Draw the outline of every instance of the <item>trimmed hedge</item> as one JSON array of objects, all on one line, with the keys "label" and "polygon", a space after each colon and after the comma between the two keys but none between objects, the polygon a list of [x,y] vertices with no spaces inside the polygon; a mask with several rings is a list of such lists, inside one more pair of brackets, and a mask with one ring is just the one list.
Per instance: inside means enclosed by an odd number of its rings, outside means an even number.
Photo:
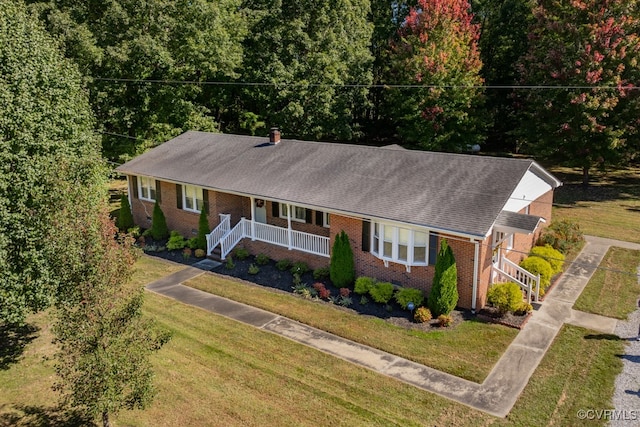
[{"label": "trimmed hedge", "polygon": [[551,282],[551,278],[553,275],[553,270],[549,262],[544,259],[537,256],[531,256],[526,258],[520,263],[520,267],[526,270],[535,275],[540,274],[540,281],[541,295],[543,295],[546,290],[549,286]]},{"label": "trimmed hedge", "polygon": [[424,296],[423,292],[419,289],[411,288],[402,288],[395,293],[394,297],[397,303],[404,309],[408,309],[407,305],[411,301],[414,305],[414,307],[418,307],[422,304],[424,300]]},{"label": "trimmed hedge", "polygon": [[369,293],[374,301],[378,303],[387,304],[391,299],[393,295],[394,289],[393,284],[388,282],[377,282],[369,289]]},{"label": "trimmed hedge", "polygon": [[369,293],[369,291],[374,284],[376,280],[370,277],[362,276],[356,279],[354,289],[354,293],[361,295],[365,295]]},{"label": "trimmed hedge", "polygon": [[551,245],[547,244],[544,246],[537,246],[532,249],[529,255],[532,256],[537,256],[544,259],[549,262],[552,269],[552,276],[561,272],[564,264],[565,257],[559,250],[554,249]]},{"label": "trimmed hedge", "polygon": [[488,291],[487,297],[487,301],[498,309],[501,313],[505,313],[508,311],[515,312],[520,308],[523,301],[523,296],[521,288],[515,283],[511,282],[505,283],[493,284]]}]

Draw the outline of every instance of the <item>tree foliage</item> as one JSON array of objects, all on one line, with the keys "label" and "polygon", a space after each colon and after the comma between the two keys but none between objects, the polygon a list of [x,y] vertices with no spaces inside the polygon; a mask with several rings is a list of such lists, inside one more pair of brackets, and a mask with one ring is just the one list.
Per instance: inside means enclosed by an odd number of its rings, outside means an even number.
[{"label": "tree foliage", "polygon": [[51,238],[53,221],[75,193],[85,191],[79,183],[94,182],[99,146],[92,129],[93,120],[88,100],[81,84],[81,77],[74,65],[63,58],[56,44],[33,16],[29,15],[22,1],[0,0],[0,122],[0,272],[0,323],[21,323],[27,313],[45,308],[52,302],[59,279],[51,261],[56,254],[58,242]]},{"label": "tree foliage", "polygon": [[[91,101],[98,120],[106,134],[103,145],[105,154],[112,158],[126,159],[187,130],[215,131],[218,127],[215,116],[226,101],[217,96],[216,89],[196,84],[171,84],[170,81],[226,81],[236,77],[242,60],[242,47],[240,43],[246,33],[246,21],[242,18],[240,10],[241,0],[160,0],[148,1],[128,0],[71,2],[66,0],[30,0],[34,8],[46,20],[49,30],[63,41],[67,55],[78,63],[86,76],[91,78]],[[142,83],[134,80],[152,80],[156,83]],[[121,79],[116,81],[103,79]]]},{"label": "tree foliage", "polygon": [[427,303],[434,316],[438,316],[442,314],[447,315],[454,309],[458,302],[457,279],[457,270],[455,258],[451,248],[443,238],[436,260],[433,282]]},{"label": "tree foliage", "polygon": [[81,243],[67,248],[57,264],[66,275],[56,306],[56,320],[53,328],[58,346],[56,370],[60,378],[55,388],[62,390],[65,403],[93,418],[100,417],[105,427],[109,425],[109,416],[123,409],[145,408],[153,396],[152,372],[149,356],[168,340],[168,334],[156,329],[150,321],[142,317],[143,289],[128,284],[138,254],[131,237],[117,234],[117,229],[108,214],[106,204],[102,203],[97,213],[91,205],[78,216],[63,218],[57,223],[59,235],[66,236],[68,240]]},{"label": "tree foliage", "polygon": [[[629,0],[578,0],[569,2],[539,1],[534,14],[536,19],[529,33],[530,47],[519,63],[522,84],[556,86],[555,90],[532,90],[524,93],[519,100],[522,105],[522,128],[528,152],[583,168],[583,184],[588,184],[590,170],[594,167],[603,168],[607,165],[620,163],[632,150],[637,153],[639,119],[637,113],[640,103],[640,91],[636,90],[640,77],[638,62],[640,58],[639,18],[640,14],[638,2]],[[576,87],[569,90],[566,86]]]},{"label": "tree foliage", "polygon": [[473,23],[467,0],[419,0],[416,6],[411,8],[399,31],[399,39],[391,45],[391,69],[389,81],[398,84],[423,85],[424,89],[394,89],[393,113],[398,121],[399,133],[406,141],[416,143],[427,149],[457,151],[482,140],[482,121],[480,117],[480,107],[483,99],[482,80],[480,76],[481,63],[477,43],[479,35],[478,25]]},{"label": "tree foliage", "polygon": [[338,234],[336,235],[332,249],[330,264],[330,278],[333,284],[337,287],[349,287],[354,283],[355,277],[355,267],[353,253],[348,236],[343,230]]},{"label": "tree foliage", "polygon": [[370,45],[372,26],[368,19],[370,8],[368,0],[354,0],[347,2],[337,2],[326,0],[303,1],[285,0],[248,0],[243,3],[249,12],[251,27],[248,36],[244,43],[244,66],[243,77],[245,81],[267,84],[272,86],[253,86],[243,89],[239,99],[239,112],[253,114],[268,126],[280,126],[288,137],[339,139],[346,140],[354,138],[360,131],[359,119],[366,104],[367,88],[347,86],[352,85],[366,85],[372,82]]}]

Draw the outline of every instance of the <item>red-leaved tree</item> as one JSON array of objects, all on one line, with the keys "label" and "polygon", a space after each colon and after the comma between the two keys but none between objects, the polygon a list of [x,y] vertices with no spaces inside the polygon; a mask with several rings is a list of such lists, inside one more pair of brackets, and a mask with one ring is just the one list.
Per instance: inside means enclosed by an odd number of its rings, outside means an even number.
[{"label": "red-leaved tree", "polygon": [[583,184],[589,183],[589,172],[592,168],[618,164],[638,152],[638,140],[640,93],[638,89],[640,50],[638,2],[630,0],[585,0],[556,1],[540,0],[534,12],[535,20],[529,35],[530,50],[519,61],[521,84],[546,86],[525,91],[518,98],[522,111],[522,128],[527,150],[531,153],[583,168]]},{"label": "red-leaved tree", "polygon": [[394,115],[398,121],[398,130],[403,138],[429,149],[456,151],[482,140],[482,121],[478,113],[483,99],[483,81],[479,74],[482,65],[477,45],[479,34],[479,26],[473,23],[468,0],[419,0],[417,5],[411,9],[400,29],[398,39],[392,42],[390,83],[425,86],[422,88],[394,88]]}]

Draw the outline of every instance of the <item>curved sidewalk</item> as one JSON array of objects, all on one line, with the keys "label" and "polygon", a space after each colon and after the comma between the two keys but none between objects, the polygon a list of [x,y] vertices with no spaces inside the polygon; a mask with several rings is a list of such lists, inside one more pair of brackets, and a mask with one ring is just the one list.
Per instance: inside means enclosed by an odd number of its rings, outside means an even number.
[{"label": "curved sidewalk", "polygon": [[495,416],[503,417],[508,414],[564,323],[568,323],[606,333],[613,333],[617,320],[576,311],[571,308],[593,274],[611,245],[626,247],[627,242],[619,242],[587,236],[587,243],[577,258],[566,271],[507,349],[481,385],[410,361],[397,356],[350,341],[272,313],[185,286],[181,283],[206,272],[197,268],[189,267],[145,286],[148,290],[282,336],[391,377],[445,397]]}]

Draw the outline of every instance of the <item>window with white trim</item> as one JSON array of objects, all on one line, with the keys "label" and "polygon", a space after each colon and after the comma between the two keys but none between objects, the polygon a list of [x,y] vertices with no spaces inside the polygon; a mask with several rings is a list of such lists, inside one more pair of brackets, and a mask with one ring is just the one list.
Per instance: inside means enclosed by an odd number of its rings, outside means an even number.
[{"label": "window with white trim", "polygon": [[[291,215],[291,219],[295,221],[302,222],[306,222],[306,209],[302,207],[291,205],[292,210]],[[288,205],[284,203],[280,203],[280,207],[279,212],[281,218],[286,219],[288,218]]]},{"label": "window with white trim", "polygon": [[137,177],[138,187],[138,195],[139,199],[148,201],[155,202],[156,198],[156,183],[155,179],[142,176]]},{"label": "window with white trim", "polygon": [[391,261],[406,265],[427,265],[435,263],[435,256],[437,253],[437,234],[382,223],[374,222],[372,225],[373,230],[371,238],[372,240],[371,252],[377,257],[386,261]]},{"label": "window with white trim", "polygon": [[323,226],[327,228],[330,228],[330,215],[328,212],[324,212],[323,215]]},{"label": "window with white trim", "polygon": [[189,211],[200,213],[203,207],[203,190],[202,188],[190,185],[183,185],[183,209]]}]

